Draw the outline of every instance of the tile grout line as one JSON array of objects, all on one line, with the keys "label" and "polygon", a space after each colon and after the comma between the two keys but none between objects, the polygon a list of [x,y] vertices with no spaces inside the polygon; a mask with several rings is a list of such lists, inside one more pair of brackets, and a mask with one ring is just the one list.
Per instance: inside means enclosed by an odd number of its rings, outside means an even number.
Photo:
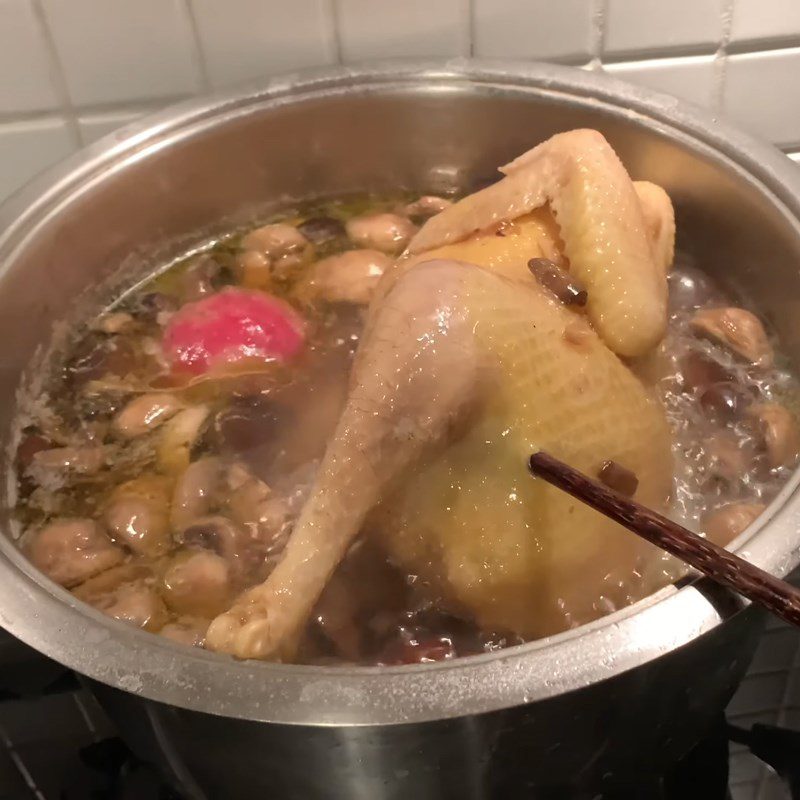
[{"label": "tile grout line", "polygon": [[199,28],[194,11],[192,0],[183,0],[181,4],[183,8],[185,17],[190,32],[192,59],[196,73],[200,81],[200,90],[207,93],[211,88],[211,83],[207,64],[204,51],[202,45]]},{"label": "tile grout line", "polygon": [[339,64],[343,63],[342,43],[340,27],[340,17],[338,5],[338,0],[327,0],[328,16],[329,23],[331,27],[333,36],[332,37],[334,63]]},{"label": "tile grout line", "polygon": [[475,10],[475,0],[463,0],[464,3],[462,13],[464,20],[462,24],[462,29],[466,38],[464,50],[467,57],[473,57],[475,54],[475,33],[476,29]]},{"label": "tile grout line", "polygon": [[732,29],[733,17],[735,10],[734,0],[725,0],[722,9],[722,31],[719,46],[714,56],[714,84],[712,96],[712,109],[719,113],[723,112],[724,98],[724,88],[727,74],[728,62],[728,54],[727,50],[730,43]]},{"label": "tile grout line", "polygon": [[85,144],[79,125],[77,112],[72,102],[63,66],[45,10],[41,0],[30,0],[32,10],[40,32],[45,43],[46,57],[51,80],[61,106],[60,115],[64,121],[75,148],[80,148]]},{"label": "tile grout line", "polygon": [[[168,104],[187,99],[188,95],[175,95],[140,101],[117,103],[109,103],[89,104],[80,108],[80,116],[124,113],[128,112],[142,114],[159,109]],[[47,110],[22,113],[13,112],[9,113],[0,112],[0,126],[50,121],[64,118],[64,112],[57,110]]]},{"label": "tile grout line", "polygon": [[603,60],[605,45],[607,22],[608,0],[592,0],[591,9],[591,27],[590,60],[587,68],[594,70],[601,70],[603,65]]}]

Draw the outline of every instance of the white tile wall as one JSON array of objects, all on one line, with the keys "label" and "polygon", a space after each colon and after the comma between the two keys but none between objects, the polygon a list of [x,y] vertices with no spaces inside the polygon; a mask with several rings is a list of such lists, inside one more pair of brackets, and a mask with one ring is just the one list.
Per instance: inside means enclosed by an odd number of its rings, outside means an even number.
[{"label": "white tile wall", "polygon": [[731,55],[728,60],[723,95],[723,108],[731,118],[754,133],[769,139],[780,145],[800,145],[800,95],[797,91],[798,78],[800,78],[800,47],[795,48]]},{"label": "white tile wall", "polygon": [[588,0],[561,0],[557,3],[550,0],[473,0],[474,54],[479,57],[517,59],[531,59],[588,60],[592,54],[594,4]]},{"label": "white tile wall", "polygon": [[214,86],[222,86],[279,72],[333,63],[337,60],[336,39],[332,22],[332,7],[328,0],[208,0],[193,0],[192,5],[209,79]]},{"label": "white tile wall", "polygon": [[193,53],[195,45],[185,3],[180,0],[42,0],[72,101],[78,105],[122,102],[183,95],[198,90],[199,82]]},{"label": "white tile wall", "polygon": [[50,59],[42,32],[36,19],[32,5],[30,1],[0,0],[0,113],[35,111],[54,108],[59,104],[51,76]]},{"label": "white tile wall", "polygon": [[469,55],[489,58],[557,60],[603,67],[618,77],[650,86],[728,115],[746,127],[800,153],[800,96],[794,90],[800,65],[800,0],[400,0],[0,0],[0,197],[54,159],[177,97],[298,68],[370,58]]},{"label": "white tile wall", "polygon": [[725,0],[607,0],[607,27],[605,39],[605,53],[656,51],[681,48],[688,50],[700,48],[713,53],[722,36]]},{"label": "white tile wall", "polygon": [[604,69],[615,77],[671,94],[704,107],[711,106],[714,97],[716,72],[713,56],[687,56],[685,57],[644,60],[612,63],[605,65]]},{"label": "white tile wall", "polygon": [[737,0],[732,12],[732,19],[730,39],[732,44],[763,39],[773,39],[780,40],[800,37],[800,2],[796,0]]},{"label": "white tile wall", "polygon": [[0,125],[0,197],[5,196],[46,167],[70,153],[76,146],[64,120],[51,119]]},{"label": "white tile wall", "polygon": [[424,57],[465,55],[469,53],[469,4],[464,0],[403,0],[399,2],[377,2],[373,0],[336,0],[336,17],[342,58],[346,61],[398,57]]},{"label": "white tile wall", "polygon": [[141,110],[124,110],[81,115],[78,119],[79,132],[83,143],[88,144],[118,129],[141,116],[145,112]]}]

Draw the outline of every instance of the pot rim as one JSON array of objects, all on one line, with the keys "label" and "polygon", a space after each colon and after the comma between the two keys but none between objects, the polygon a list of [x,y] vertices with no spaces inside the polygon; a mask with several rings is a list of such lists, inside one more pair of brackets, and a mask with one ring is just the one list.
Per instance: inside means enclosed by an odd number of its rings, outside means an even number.
[{"label": "pot rim", "polygon": [[[203,650],[193,650],[120,623],[83,604],[35,570],[7,537],[0,536],[0,625],[41,652],[94,679],[147,698],[198,711],[242,719],[305,725],[378,725],[420,722],[494,711],[572,691],[629,670],[685,644],[718,625],[727,615],[704,594],[704,580],[678,589],[671,585],[635,604],[577,629],[502,651],[448,662],[400,667],[319,667],[239,661]],[[559,98],[630,120],[683,142],[755,184],[781,210],[800,235],[800,173],[779,150],[738,131],[708,113],[667,96],[585,70],[546,64],[455,59],[443,61],[392,61],[284,75],[264,83],[186,101],[132,123],[52,167],[0,205],[0,269],[5,270],[39,225],[75,194],[88,190],[107,173],[168,145],[241,115],[321,96],[401,88],[434,91],[442,86],[467,92],[470,86]],[[795,473],[761,518],[735,541],[740,555],[778,576],[786,575],[800,560],[800,473]]]}]

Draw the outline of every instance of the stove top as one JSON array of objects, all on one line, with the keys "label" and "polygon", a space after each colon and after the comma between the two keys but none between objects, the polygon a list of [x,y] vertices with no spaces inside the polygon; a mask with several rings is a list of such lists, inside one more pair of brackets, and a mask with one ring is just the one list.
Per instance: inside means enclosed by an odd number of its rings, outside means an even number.
[{"label": "stove top", "polygon": [[[156,770],[129,751],[90,693],[83,688],[74,674],[0,632],[0,800],[197,800],[164,783]],[[665,776],[645,776],[634,785],[607,788],[601,800],[717,800],[800,800],[800,732],[761,722],[747,724],[754,715],[738,713],[735,701],[729,709],[729,721],[721,717],[711,734]],[[798,690],[800,694],[800,635],[790,632],[796,637],[790,665],[798,667]],[[758,656],[755,663],[756,677],[773,674],[758,670]],[[748,759],[750,772],[741,768],[742,758]],[[772,767],[768,770],[759,766],[757,759]],[[752,780],[753,764],[758,771]],[[763,713],[755,719],[767,719]]]}]

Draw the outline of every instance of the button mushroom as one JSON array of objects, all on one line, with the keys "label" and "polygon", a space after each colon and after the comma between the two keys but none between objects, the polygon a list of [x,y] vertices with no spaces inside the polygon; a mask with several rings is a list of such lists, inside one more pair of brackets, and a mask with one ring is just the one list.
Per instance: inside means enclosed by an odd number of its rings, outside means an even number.
[{"label": "button mushroom", "polygon": [[724,506],[706,515],[703,521],[703,531],[710,540],[721,546],[725,546],[754,522],[757,517],[765,510],[765,505],[756,503],[733,503]]},{"label": "button mushroom", "polygon": [[222,466],[218,458],[209,455],[190,464],[184,471],[176,483],[171,502],[171,525],[177,531],[182,531],[195,519],[208,515],[212,508],[215,494],[220,485]]},{"label": "button mushroom", "polygon": [[138,564],[128,564],[111,569],[87,581],[72,591],[75,596],[109,616],[152,632],[158,631],[168,618],[166,607],[153,586],[152,574],[148,568]]},{"label": "button mushroom", "polygon": [[177,413],[184,405],[176,395],[165,392],[158,393],[148,393],[140,395],[131,400],[114,419],[113,426],[116,433],[123,438],[130,439],[138,437],[155,429]]},{"label": "button mushroom", "polygon": [[215,292],[214,282],[220,271],[220,266],[214,258],[206,254],[201,254],[192,260],[180,276],[180,294],[183,302],[194,302]]},{"label": "button mushroom", "polygon": [[730,484],[737,483],[746,477],[748,468],[752,457],[751,449],[744,446],[735,437],[724,432],[721,432],[703,441],[703,447],[706,458],[706,468],[713,477],[720,478]]},{"label": "button mushroom", "polygon": [[403,210],[406,216],[415,219],[423,220],[435,215],[453,205],[453,201],[446,198],[431,195],[421,196],[421,197],[405,206]]},{"label": "button mushroom", "polygon": [[744,309],[732,307],[707,309],[696,312],[691,321],[691,326],[695,332],[721,344],[736,354],[756,365],[771,366],[773,359],[773,350],[762,323],[755,315]]},{"label": "button mushroom", "polygon": [[367,249],[349,251],[323,259],[314,264],[307,280],[298,290],[301,295],[310,299],[319,299],[329,302],[340,302],[365,305],[369,303],[375,288],[384,272],[391,266],[392,262],[387,255],[377,250]]},{"label": "button mushroom", "polygon": [[125,554],[109,540],[98,523],[90,519],[76,518],[64,518],[52,521],[33,534],[25,548],[32,563],[53,581],[67,587],[72,587],[120,563]]},{"label": "button mushroom", "polygon": [[209,413],[209,408],[204,405],[186,407],[168,421],[161,432],[157,450],[157,462],[161,470],[167,473],[175,473],[186,469],[190,462],[191,449],[201,433]]},{"label": "button mushroom", "polygon": [[88,446],[67,446],[41,450],[33,455],[28,469],[33,474],[56,471],[69,472],[86,475],[97,473],[105,464],[105,449],[97,444]]},{"label": "button mushroom", "polygon": [[202,647],[204,642],[206,632],[208,625],[208,621],[201,618],[182,618],[173,622],[169,622],[160,629],[159,635],[176,642],[180,644],[197,647]]},{"label": "button mushroom", "polygon": [[242,286],[252,289],[267,289],[272,282],[271,261],[264,253],[254,250],[249,250],[238,254],[234,261],[234,271],[238,283]]},{"label": "button mushroom", "polygon": [[187,546],[194,546],[210,550],[222,556],[230,563],[236,563],[241,557],[248,542],[248,536],[241,526],[221,515],[212,515],[195,520],[178,535],[179,540]]},{"label": "button mushroom", "polygon": [[297,229],[316,246],[324,245],[346,237],[346,232],[345,227],[341,221],[333,217],[327,216],[318,216],[309,218],[297,226]]},{"label": "button mushroom", "polygon": [[377,250],[389,254],[396,254],[402,251],[416,232],[416,227],[408,218],[390,213],[379,213],[356,217],[348,221],[346,225],[347,234],[351,241],[360,247]]},{"label": "button mushroom", "polygon": [[242,464],[235,464],[229,471],[229,487],[227,505],[231,517],[240,524],[245,526],[257,524],[261,515],[261,507],[272,493],[270,488],[265,482],[254,476]]},{"label": "button mushroom", "polygon": [[671,311],[687,310],[696,309],[708,303],[719,295],[719,291],[711,279],[703,272],[695,268],[683,266],[679,271],[674,271],[668,275],[669,299],[669,306]]},{"label": "button mushroom", "polygon": [[109,312],[99,317],[93,324],[93,329],[107,334],[112,335],[128,332],[134,329],[136,325],[134,317],[130,314],[126,312]]},{"label": "button mushroom", "polygon": [[113,538],[117,541],[124,544],[137,554],[154,557],[165,553],[171,548],[170,524],[169,520],[170,488],[169,481],[159,475],[144,475],[119,485],[113,492],[103,512],[103,520]]},{"label": "button mushroom", "polygon": [[112,594],[96,603],[95,607],[106,615],[135,626],[153,632],[158,631],[166,621],[168,617],[164,603],[153,588],[143,583],[129,583],[122,585]]},{"label": "button mushroom", "polygon": [[167,603],[173,610],[179,613],[210,617],[225,609],[231,600],[230,563],[223,557],[207,550],[182,551],[174,557],[163,578],[162,592]]},{"label": "button mushroom", "polygon": [[766,450],[768,462],[771,468],[794,466],[800,453],[800,431],[793,415],[786,407],[776,403],[759,403],[751,405],[747,413],[758,423]]},{"label": "button mushroom", "polygon": [[278,277],[285,277],[288,272],[305,263],[312,257],[313,249],[307,238],[294,226],[284,223],[268,224],[252,231],[243,239],[242,246],[245,251],[256,251],[271,261],[272,272]]},{"label": "button mushroom", "polygon": [[248,233],[241,242],[244,250],[254,250],[262,253],[270,259],[273,259],[308,248],[309,240],[294,226],[284,223],[267,224]]}]

